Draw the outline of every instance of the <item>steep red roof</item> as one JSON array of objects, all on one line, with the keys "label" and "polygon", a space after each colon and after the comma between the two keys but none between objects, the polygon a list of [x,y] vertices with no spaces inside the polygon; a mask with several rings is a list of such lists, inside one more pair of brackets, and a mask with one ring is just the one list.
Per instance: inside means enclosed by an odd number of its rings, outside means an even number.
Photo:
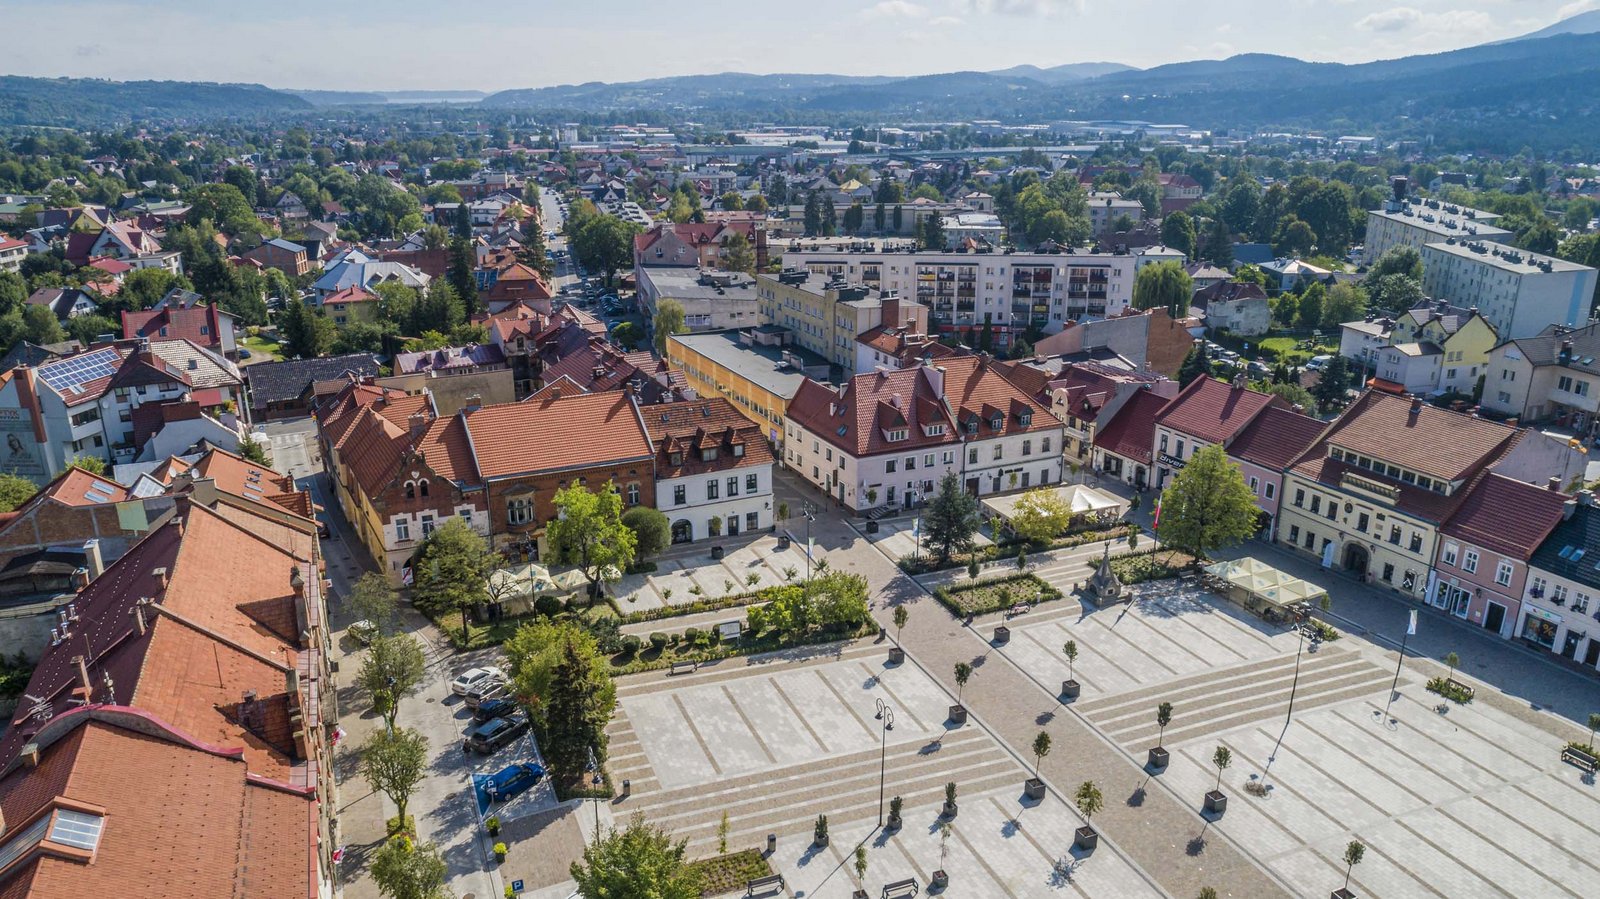
[{"label": "steep red roof", "polygon": [[1171,401],[1150,391],[1139,391],[1125,402],[1112,418],[1095,433],[1094,443],[1096,447],[1123,457],[1146,463],[1151,462],[1153,449],[1156,419]]},{"label": "steep red roof", "polygon": [[481,475],[484,479],[604,465],[625,460],[650,458],[653,454],[652,444],[630,396],[625,391],[543,398],[518,403],[490,406],[466,413],[466,427]]},{"label": "steep red roof", "polygon": [[1541,488],[1492,472],[1474,485],[1461,505],[1440,530],[1446,535],[1455,537],[1511,558],[1527,560],[1562,520],[1566,496],[1559,492]]},{"label": "steep red roof", "polygon": [[220,310],[214,305],[197,304],[186,308],[170,306],[157,310],[122,311],[123,338],[180,338],[187,339],[203,347],[216,347],[221,345],[221,316],[230,314]]},{"label": "steep red roof", "polygon": [[1339,417],[1325,442],[1445,481],[1457,481],[1503,451],[1519,434],[1515,427],[1455,412],[1379,391],[1367,391]]},{"label": "steep red roof", "polygon": [[1227,448],[1228,455],[1247,461],[1273,471],[1283,471],[1311,445],[1329,425],[1324,421],[1280,407],[1269,407],[1247,426]]},{"label": "steep red roof", "polygon": [[360,285],[353,285],[328,296],[323,300],[323,304],[343,304],[367,302],[375,302],[379,300],[379,296]]},{"label": "steep red roof", "polygon": [[1156,423],[1212,443],[1226,443],[1241,431],[1263,410],[1271,405],[1287,405],[1276,396],[1201,375],[1184,388],[1158,417]]},{"label": "steep red roof", "polygon": [[[920,447],[959,443],[955,423],[942,404],[940,395],[930,382],[928,371],[917,367],[895,371],[856,375],[847,382],[842,393],[809,378],[804,380],[790,402],[786,415],[815,435],[856,457]],[[897,411],[903,423],[895,423],[908,431],[905,439],[891,442],[886,438],[880,417],[885,409]],[[941,429],[941,433],[928,433],[929,427]]]},{"label": "steep red roof", "polygon": [[[762,427],[753,423],[723,397],[647,405],[641,411],[657,448],[656,475],[659,480],[751,466],[766,466],[772,464],[774,457]],[[716,458],[708,460],[702,457],[704,449],[716,449]]]}]

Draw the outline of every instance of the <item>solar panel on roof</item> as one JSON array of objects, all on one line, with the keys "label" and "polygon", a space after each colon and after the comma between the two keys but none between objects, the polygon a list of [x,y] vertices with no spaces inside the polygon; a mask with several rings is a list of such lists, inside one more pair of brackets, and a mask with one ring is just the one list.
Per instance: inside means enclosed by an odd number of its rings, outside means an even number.
[{"label": "solar panel on roof", "polygon": [[97,484],[85,493],[85,498],[90,501],[96,503],[103,503],[111,501],[112,497],[110,494],[105,492],[103,486]]},{"label": "solar panel on roof", "polygon": [[83,384],[112,375],[122,360],[116,350],[108,348],[67,358],[43,367],[38,372],[46,384],[59,393],[80,392]]}]

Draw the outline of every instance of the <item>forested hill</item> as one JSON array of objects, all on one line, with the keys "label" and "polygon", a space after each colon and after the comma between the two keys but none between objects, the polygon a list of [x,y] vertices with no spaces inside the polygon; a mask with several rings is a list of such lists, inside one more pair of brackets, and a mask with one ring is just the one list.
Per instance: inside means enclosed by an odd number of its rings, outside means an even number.
[{"label": "forested hill", "polygon": [[257,118],[268,115],[312,109],[311,104],[304,99],[256,84],[231,84],[167,81],[141,81],[125,82],[96,79],[42,78],[0,75],[0,125],[45,125],[71,127],[95,127],[135,122],[159,122]]}]

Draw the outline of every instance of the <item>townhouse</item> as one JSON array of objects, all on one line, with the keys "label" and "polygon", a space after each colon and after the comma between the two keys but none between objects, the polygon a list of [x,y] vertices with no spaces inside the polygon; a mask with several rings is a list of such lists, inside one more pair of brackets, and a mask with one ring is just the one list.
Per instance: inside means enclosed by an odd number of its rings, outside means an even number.
[{"label": "townhouse", "polygon": [[1549,424],[1568,429],[1588,439],[1600,431],[1600,363],[1600,322],[1576,328],[1552,324],[1537,336],[1509,340],[1493,348],[1489,353],[1481,402],[1485,410],[1517,418],[1518,422]]},{"label": "townhouse", "polygon": [[1190,382],[1155,418],[1154,485],[1157,490],[1164,490],[1170,480],[1200,449],[1213,444],[1227,446],[1266,409],[1273,406],[1287,408],[1287,402],[1278,397],[1249,389],[1242,375],[1231,383],[1203,375]]},{"label": "townhouse", "polygon": [[716,397],[653,404],[641,408],[655,448],[656,507],[670,518],[672,543],[683,543],[711,537],[763,530],[773,527],[773,452],[762,428],[746,419],[726,398]]},{"label": "townhouse", "polygon": [[1560,518],[1532,554],[1515,635],[1523,644],[1551,653],[1593,670],[1600,664],[1600,576],[1595,564],[1600,558],[1600,516],[1591,493],[1585,490],[1569,501]]},{"label": "townhouse", "polygon": [[1424,303],[1398,316],[1388,327],[1384,343],[1369,357],[1373,363],[1374,387],[1395,392],[1429,395],[1448,393],[1471,395],[1487,367],[1489,353],[1498,342],[1497,330],[1474,308],[1462,308],[1438,301]]},{"label": "townhouse", "polygon": [[1129,370],[1095,361],[1065,363],[1059,360],[1036,359],[1022,362],[996,363],[996,367],[1012,382],[1046,405],[1063,425],[1062,455],[1069,466],[1086,467],[1090,465],[1093,446],[1097,432],[1139,391],[1151,391],[1169,400],[1179,392],[1178,384],[1159,374]]},{"label": "townhouse", "polygon": [[[1572,514],[1575,503],[1558,489],[1542,488],[1492,472],[1470,491],[1460,507],[1444,525],[1426,598],[1433,606],[1504,638],[1525,634],[1523,602],[1532,593],[1535,606],[1543,597],[1545,586],[1529,587],[1532,559],[1538,549],[1558,526]],[[1529,620],[1549,620],[1534,612]]]},{"label": "townhouse", "polygon": [[855,366],[858,354],[857,341],[860,336],[877,327],[902,328],[917,334],[928,334],[928,309],[919,303],[902,298],[893,291],[883,292],[858,284],[853,285],[835,276],[817,275],[802,269],[787,269],[776,276],[760,274],[755,281],[761,323],[786,328],[793,334],[793,342],[823,357],[846,371],[859,371]]},{"label": "townhouse", "polygon": [[1285,470],[1316,441],[1327,426],[1326,422],[1293,410],[1274,405],[1266,408],[1227,444],[1226,452],[1230,460],[1237,464],[1246,483],[1255,497],[1256,504],[1263,514],[1262,537],[1270,541],[1275,538],[1282,496]]},{"label": "townhouse", "polygon": [[1134,394],[1105,422],[1097,426],[1092,442],[1091,461],[1094,470],[1106,477],[1117,479],[1141,491],[1151,487],[1153,454],[1157,418],[1170,402],[1170,398],[1151,391],[1139,391]]},{"label": "townhouse", "polygon": [[205,304],[199,294],[174,287],[149,310],[126,310],[121,313],[122,337],[126,339],[184,339],[228,359],[238,359],[238,317],[222,309],[216,304]]}]

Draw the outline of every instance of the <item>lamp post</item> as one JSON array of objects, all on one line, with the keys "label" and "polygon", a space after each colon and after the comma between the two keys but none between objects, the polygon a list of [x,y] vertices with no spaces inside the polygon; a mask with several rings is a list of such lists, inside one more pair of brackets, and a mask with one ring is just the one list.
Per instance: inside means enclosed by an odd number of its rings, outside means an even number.
[{"label": "lamp post", "polygon": [[815,507],[810,501],[806,501],[804,515],[806,522],[806,581],[809,586],[812,575],[813,543],[812,538],[812,524],[815,519],[814,511]]},{"label": "lamp post", "polygon": [[883,812],[884,804],[886,769],[886,741],[887,733],[894,727],[894,714],[892,708],[880,697],[876,702],[876,713],[875,718],[881,722],[880,735],[880,789],[878,827],[882,827],[884,823]]},{"label": "lamp post", "polygon": [[[603,783],[603,779],[600,773],[596,755],[592,745],[587,751],[587,763],[584,769],[592,774],[591,784],[598,789]],[[595,807],[594,844],[598,844],[600,829],[599,811],[601,799],[595,797]]]}]

